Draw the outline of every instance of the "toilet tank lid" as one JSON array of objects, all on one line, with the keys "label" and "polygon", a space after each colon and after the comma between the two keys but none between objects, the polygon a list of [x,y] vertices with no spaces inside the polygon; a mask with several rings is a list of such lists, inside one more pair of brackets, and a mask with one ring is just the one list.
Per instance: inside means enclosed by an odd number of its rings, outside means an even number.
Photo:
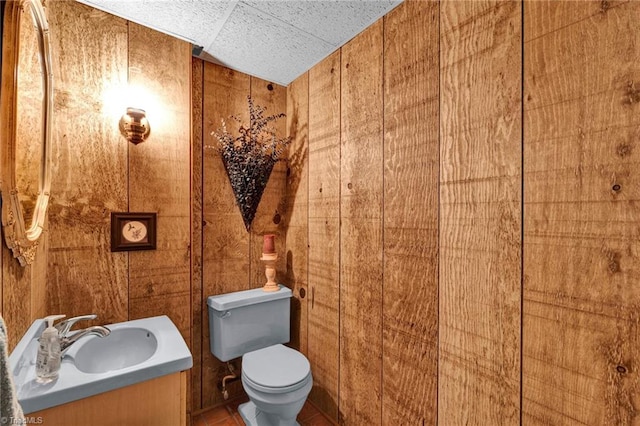
[{"label": "toilet tank lid", "polygon": [[273,292],[266,292],[262,290],[262,288],[240,291],[207,297],[207,305],[217,311],[224,311],[244,306],[291,297],[292,293],[290,289],[279,283],[280,290]]}]

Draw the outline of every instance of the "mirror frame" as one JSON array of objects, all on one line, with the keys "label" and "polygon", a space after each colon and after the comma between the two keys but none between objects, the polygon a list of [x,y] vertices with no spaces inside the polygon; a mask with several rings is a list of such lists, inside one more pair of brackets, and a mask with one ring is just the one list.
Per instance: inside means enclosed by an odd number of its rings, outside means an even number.
[{"label": "mirror frame", "polygon": [[[2,142],[0,146],[0,191],[2,198],[2,223],[5,242],[23,267],[33,263],[41,234],[44,228],[50,195],[51,173],[50,159],[53,113],[53,78],[49,29],[45,11],[40,0],[11,0],[5,2],[3,29],[1,85],[0,94],[0,134]],[[16,184],[16,142],[17,102],[18,98],[17,87],[17,78],[20,48],[20,19],[23,14],[31,14],[37,31],[44,92],[43,97],[42,143],[39,176],[39,191],[31,224],[25,224]]]}]

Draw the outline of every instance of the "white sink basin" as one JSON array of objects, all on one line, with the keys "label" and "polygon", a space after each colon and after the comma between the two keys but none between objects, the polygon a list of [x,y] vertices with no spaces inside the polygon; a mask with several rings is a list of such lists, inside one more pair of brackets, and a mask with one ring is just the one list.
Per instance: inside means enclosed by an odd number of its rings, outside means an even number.
[{"label": "white sink basin", "polygon": [[147,329],[139,328],[122,328],[113,330],[107,337],[92,336],[86,337],[74,344],[79,346],[75,352],[73,359],[78,370],[87,373],[102,373],[134,366],[148,360],[157,350],[158,342],[154,334]]},{"label": "white sink basin", "polygon": [[169,374],[189,369],[193,366],[192,356],[178,329],[167,316],[154,317],[107,325],[111,332],[108,337],[88,336],[80,339],[70,347],[63,358],[58,378],[52,382],[43,384],[38,382],[35,375],[35,363],[38,345],[37,338],[42,334],[46,323],[41,319],[35,321],[10,355],[10,361],[18,398],[25,414],[41,410]]}]

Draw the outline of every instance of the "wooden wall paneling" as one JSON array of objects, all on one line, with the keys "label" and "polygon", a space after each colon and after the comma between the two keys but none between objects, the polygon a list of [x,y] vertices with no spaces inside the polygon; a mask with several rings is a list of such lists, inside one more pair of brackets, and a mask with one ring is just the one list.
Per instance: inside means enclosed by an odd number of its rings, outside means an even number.
[{"label": "wooden wall paneling", "polygon": [[[191,298],[191,184],[191,46],[185,42],[130,22],[129,27],[129,89],[148,93],[149,99],[138,99],[146,104],[138,106],[147,111],[152,133],[146,141],[138,145],[129,144],[129,212],[157,212],[157,250],[129,252],[129,318],[133,319],[167,314],[175,324],[188,344],[192,345]],[[189,403],[186,410],[192,411]]]},{"label": "wooden wall paneling", "polygon": [[12,350],[32,323],[31,312],[31,267],[21,267],[18,260],[14,258],[11,250],[7,248],[2,240],[2,263],[3,269],[2,284],[3,288],[2,311],[2,316],[5,322],[7,329],[7,337],[9,344],[9,350]]},{"label": "wooden wall paneling", "polygon": [[[561,9],[553,2],[525,2],[525,19],[532,32],[525,32],[525,101],[524,144],[525,186],[524,270],[523,421],[529,424],[565,424],[608,425],[637,424],[638,418],[637,403],[640,391],[639,358],[640,339],[638,333],[640,294],[637,284],[640,277],[638,231],[640,213],[637,207],[639,192],[640,69],[637,59],[640,54],[640,35],[637,30],[640,8],[637,2],[607,5],[599,2],[564,2]],[[558,20],[549,22],[544,18],[555,15]],[[562,19],[566,25],[554,25]]]},{"label": "wooden wall paneling", "polygon": [[287,87],[287,134],[292,140],[288,153],[288,157],[286,173],[286,191],[285,208],[283,214],[285,238],[286,272],[282,283],[293,289],[291,329],[291,345],[307,355],[308,316],[307,312],[309,235],[308,216],[308,206],[309,190],[308,186],[309,160],[308,122],[309,116],[309,76],[306,72]]},{"label": "wooden wall paneling", "polygon": [[340,249],[340,94],[341,52],[338,50],[309,70],[309,157],[308,222],[309,226],[308,317],[308,357],[312,366],[314,385],[308,398],[333,420],[338,421],[339,351]]},{"label": "wooden wall paneling", "polygon": [[36,258],[34,262],[31,266],[31,301],[30,312],[32,321],[38,318],[43,318],[48,315],[47,308],[47,276],[48,264],[49,242],[48,219],[45,219],[43,231],[36,254]]},{"label": "wooden wall paneling", "polygon": [[[204,63],[203,104],[203,143],[205,147],[203,157],[203,255],[202,259],[203,277],[202,321],[202,409],[223,402],[222,395],[216,385],[227,373],[226,365],[217,360],[210,351],[210,343],[206,300],[207,296],[249,289],[249,234],[246,230],[222,161],[216,149],[218,140],[210,133],[220,127],[222,118],[229,124],[228,130],[237,129],[237,123],[229,118],[232,114],[245,122],[248,118],[247,97],[250,93],[250,76],[210,63]],[[229,385],[230,398],[242,395],[242,387],[239,381]]]},{"label": "wooden wall paneling", "polygon": [[[280,161],[275,164],[252,223],[250,235],[250,288],[262,287],[266,282],[264,263],[260,259],[262,255],[263,241],[263,234],[275,234],[276,251],[278,255],[276,281],[281,282],[286,275],[286,256],[285,243],[287,219],[284,218],[286,207],[286,187],[287,179],[286,172],[287,166],[286,161]],[[266,107],[265,116],[286,112],[287,91],[285,87],[257,78],[251,77],[251,94],[255,105]],[[287,137],[287,122],[284,117],[272,123],[279,138]]]},{"label": "wooden wall paneling", "polygon": [[165,314],[169,316],[179,329],[185,341],[190,342],[190,240],[190,172],[191,106],[190,102],[191,82],[191,51],[188,43],[133,23],[129,23],[129,88],[148,91],[150,99],[146,111],[153,132],[148,140],[138,145],[129,144],[129,211],[157,212],[157,250],[129,252],[130,275],[129,296],[129,315],[131,319]]},{"label": "wooden wall paneling", "polygon": [[571,1],[535,1],[525,0],[526,10],[524,13],[524,35],[528,40],[532,40],[550,32],[566,27],[588,18],[593,18],[598,19],[606,17],[608,11],[629,2],[629,0],[609,0],[605,1],[595,0],[585,0],[579,8]]},{"label": "wooden wall paneling", "polygon": [[438,204],[439,138],[439,53],[438,38],[439,2],[407,1],[385,16],[384,27],[384,247],[383,364],[382,424],[436,424],[437,411],[438,297]]},{"label": "wooden wall paneling", "polygon": [[128,263],[126,253],[110,253],[110,211],[127,211],[127,143],[118,132],[118,121],[123,111],[112,111],[112,92],[127,85],[127,21],[75,2],[49,2],[47,10],[50,27],[55,77],[55,119],[53,127],[51,196],[48,215],[48,263],[46,281],[46,313],[72,316],[93,313],[98,315],[97,323],[108,323],[128,320]]},{"label": "wooden wall paneling", "polygon": [[379,20],[342,48],[341,97],[341,166],[340,303],[340,368],[339,399],[340,421],[346,424],[381,424],[382,374],[382,303],[383,277],[382,256],[383,151],[383,21]]},{"label": "wooden wall paneling", "polygon": [[521,223],[521,6],[518,2],[478,1],[474,2],[441,2],[440,41],[441,45],[440,106],[441,119],[440,158],[439,363],[438,424],[518,424],[520,419]]},{"label": "wooden wall paneling", "polygon": [[192,135],[191,152],[191,340],[191,349],[193,360],[193,365],[190,376],[192,391],[188,398],[192,412],[202,409],[201,393],[202,389],[202,323],[206,318],[204,310],[205,304],[203,294],[202,282],[203,218],[203,134],[204,61],[192,57],[191,72],[192,83],[191,116],[191,131]]}]

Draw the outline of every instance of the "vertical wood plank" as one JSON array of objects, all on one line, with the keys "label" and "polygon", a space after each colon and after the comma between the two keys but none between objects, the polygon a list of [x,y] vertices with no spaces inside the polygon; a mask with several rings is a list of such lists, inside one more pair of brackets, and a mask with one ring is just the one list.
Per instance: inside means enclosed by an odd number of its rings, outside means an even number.
[{"label": "vertical wood plank", "polygon": [[308,398],[333,420],[338,421],[339,354],[340,266],[340,95],[341,53],[337,51],[309,70],[309,185],[308,194],[309,250],[308,357],[312,366],[314,385]]},{"label": "vertical wood plank", "polygon": [[203,246],[203,188],[203,133],[204,61],[192,57],[191,71],[192,85],[192,97],[191,130],[192,134],[191,155],[191,306],[191,334],[192,338],[191,349],[193,360],[193,365],[190,376],[192,393],[186,397],[189,399],[192,412],[202,409],[201,393],[202,389],[202,376],[203,320],[207,319],[204,310],[205,302],[203,294],[202,258]]},{"label": "vertical wood plank", "polygon": [[448,1],[441,4],[440,38],[441,45],[440,110],[441,117],[440,210],[439,363],[438,424],[518,424],[520,416],[521,223],[521,6],[519,2],[475,1]]},{"label": "vertical wood plank", "polygon": [[640,34],[637,30],[640,8],[637,2],[618,3],[600,2],[544,2],[525,2],[526,37],[525,42],[525,120],[524,124],[525,206],[523,388],[523,423],[534,424],[632,425],[640,422],[636,403],[640,397],[639,353],[640,291],[637,284],[640,277],[638,231],[640,212],[637,207],[639,195],[640,68],[637,59],[640,55]]},{"label": "vertical wood plank", "polygon": [[605,1],[593,0],[584,1],[582,6],[578,7],[571,1],[535,1],[527,0],[523,3],[527,6],[524,12],[524,36],[529,40],[533,40],[546,34],[574,24],[589,18],[599,20],[605,17],[608,11],[629,2],[631,0],[609,0]]},{"label": "vertical wood plank", "polygon": [[129,23],[129,87],[147,91],[152,100],[146,107],[153,135],[145,142],[136,146],[129,144],[129,211],[157,212],[157,250],[129,252],[130,275],[129,296],[129,315],[131,319],[165,314],[169,316],[179,329],[185,341],[190,342],[190,150],[191,130],[190,126],[191,54],[189,44],[133,23]]},{"label": "vertical wood plank", "polygon": [[49,244],[50,233],[48,228],[49,221],[47,217],[45,221],[43,230],[37,251],[35,260],[31,266],[30,275],[31,282],[30,289],[31,296],[30,317],[31,322],[38,318],[43,318],[49,314],[47,311],[47,298],[46,289],[48,264]]},{"label": "vertical wood plank", "polygon": [[341,97],[341,170],[340,303],[340,386],[339,399],[340,421],[349,424],[381,424],[382,322],[382,216],[383,194],[383,92],[383,22],[381,19],[342,48]]},{"label": "vertical wood plank", "polygon": [[439,139],[439,53],[438,38],[439,2],[408,0],[385,17],[384,50],[384,292],[383,319],[383,367],[382,424],[435,424],[437,412],[438,304],[438,203]]},{"label": "vertical wood plank", "polygon": [[110,253],[110,212],[127,210],[127,143],[118,132],[118,121],[123,111],[111,111],[109,94],[116,88],[127,87],[127,21],[75,2],[49,2],[47,10],[50,26],[55,75],[55,121],[53,127],[51,196],[48,217],[49,240],[46,288],[46,312],[65,314],[71,316],[94,313],[98,315],[97,323],[107,323],[128,320],[128,265],[126,253]]},{"label": "vertical wood plank", "polygon": [[129,143],[129,211],[157,212],[157,250],[129,252],[129,318],[133,319],[161,315],[168,315],[180,331],[186,342],[191,345],[191,256],[190,252],[191,236],[191,211],[190,207],[191,167],[191,53],[189,44],[166,35],[130,22],[129,27],[129,89],[148,93],[148,99],[139,99],[152,127],[152,135],[145,143],[135,146]]},{"label": "vertical wood plank", "polygon": [[12,252],[3,243],[2,248],[3,279],[2,283],[3,287],[2,314],[4,320],[7,328],[7,337],[9,344],[9,350],[12,350],[32,323],[31,314],[31,267],[21,267],[17,259],[13,258]]},{"label": "vertical wood plank", "polygon": [[248,121],[247,97],[250,93],[250,76],[214,64],[204,63],[204,103],[203,107],[204,151],[203,193],[204,225],[203,284],[206,296],[249,288],[249,235],[245,229],[240,212],[221,158],[217,151],[218,143],[216,139],[211,133],[219,128],[223,119],[229,124],[228,131],[237,131],[237,123],[229,118],[234,115],[244,122]]},{"label": "vertical wood plank", "polygon": [[308,175],[309,171],[308,162],[309,143],[308,139],[309,131],[309,76],[306,72],[287,87],[287,135],[292,141],[289,148],[286,175],[286,191],[285,208],[283,217],[286,234],[286,270],[283,283],[293,289],[291,331],[291,346],[307,355],[307,336],[308,330],[307,299],[309,237],[308,214],[309,182]]},{"label": "vertical wood plank", "polygon": [[[263,241],[263,234],[275,234],[276,253],[278,254],[276,282],[281,283],[286,274],[286,258],[285,243],[287,218],[285,218],[286,202],[287,165],[285,159],[275,164],[252,223],[250,235],[250,288],[261,288],[266,282],[264,263],[260,259],[262,255]],[[251,94],[255,105],[266,107],[265,116],[282,113],[286,113],[287,92],[285,87],[251,76]],[[272,123],[278,137],[283,139],[286,135],[287,127],[286,119],[282,118]]]},{"label": "vertical wood plank", "polygon": [[[203,106],[203,143],[205,147],[203,161],[203,259],[202,339],[202,409],[223,402],[221,392],[217,389],[217,384],[227,372],[226,366],[216,359],[210,351],[210,340],[206,297],[249,288],[249,235],[245,229],[240,212],[221,158],[216,150],[217,140],[210,133],[219,128],[223,119],[229,123],[229,130],[237,130],[237,126],[228,118],[233,114],[245,122],[248,118],[247,97],[250,93],[250,76],[210,63],[204,63]],[[242,389],[240,381],[229,386],[230,398],[241,395]]]}]

